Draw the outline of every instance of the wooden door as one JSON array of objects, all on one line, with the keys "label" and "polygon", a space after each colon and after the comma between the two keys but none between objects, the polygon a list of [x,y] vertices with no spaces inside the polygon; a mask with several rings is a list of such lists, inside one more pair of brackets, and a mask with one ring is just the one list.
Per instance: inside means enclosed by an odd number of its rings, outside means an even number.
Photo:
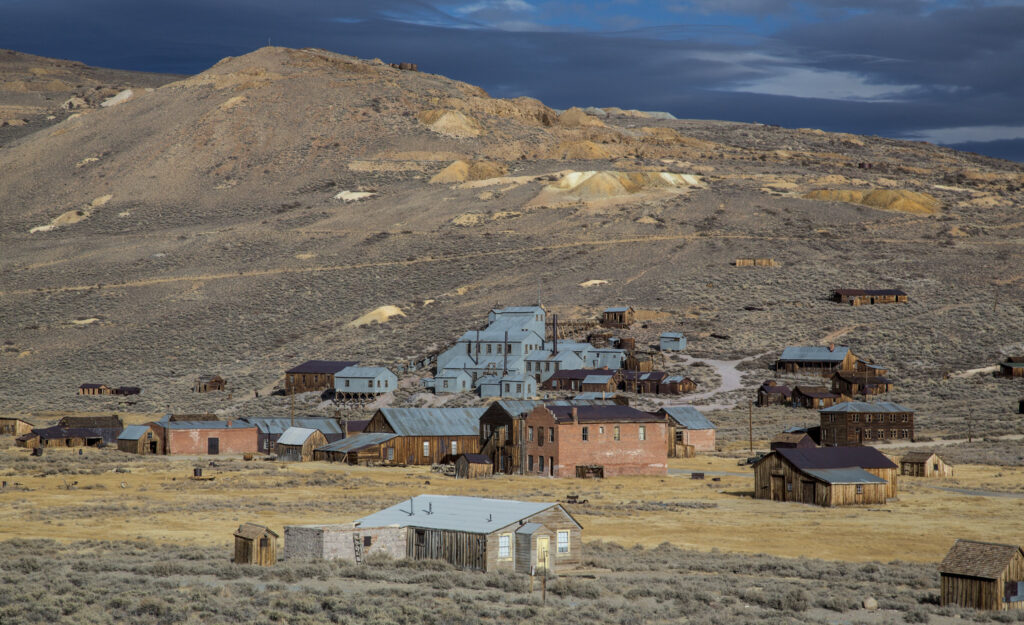
[{"label": "wooden door", "polygon": [[219,438],[212,438],[212,437],[208,439],[208,455],[215,455],[219,454]]},{"label": "wooden door", "polygon": [[547,572],[551,571],[550,565],[551,561],[550,554],[550,537],[546,536],[537,536],[536,561],[536,569],[538,573],[543,571]]},{"label": "wooden door", "polygon": [[802,501],[805,503],[811,504],[815,503],[815,483],[812,481],[802,481],[802,487],[803,491],[802,496]]},{"label": "wooden door", "polygon": [[775,501],[785,501],[785,490],[784,492],[785,485],[783,476],[777,476],[773,475],[771,478],[771,499]]}]

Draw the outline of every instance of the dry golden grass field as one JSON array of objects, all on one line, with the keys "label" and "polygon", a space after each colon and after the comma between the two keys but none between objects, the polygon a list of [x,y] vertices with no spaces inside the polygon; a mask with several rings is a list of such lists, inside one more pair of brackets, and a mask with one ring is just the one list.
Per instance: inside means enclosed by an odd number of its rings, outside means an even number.
[{"label": "dry golden grass field", "polygon": [[[219,456],[214,467],[204,458],[140,457],[112,450],[47,450],[42,458],[29,457],[27,449],[8,448],[0,453],[0,472],[9,485],[0,492],[0,538],[49,538],[65,541],[98,538],[116,540],[139,538],[205,545],[229,545],[232,531],[244,520],[264,523],[279,531],[286,524],[347,522],[417,493],[456,494],[535,500],[559,500],[573,492],[590,503],[570,507],[585,528],[585,539],[651,547],[667,542],[686,548],[853,561],[939,561],[956,537],[1024,544],[1024,499],[1020,496],[973,496],[942,490],[936,487],[1013,491],[1024,482],[1024,467],[957,466],[956,478],[944,480],[901,478],[900,498],[883,507],[832,509],[751,499],[752,473],[733,458],[709,457],[670,461],[671,475],[660,477],[627,477],[590,481],[501,476],[482,480],[455,480],[422,468],[371,468],[319,462],[286,464]],[[192,481],[192,467],[201,465],[211,481]],[[704,481],[674,471],[706,471]]]}]

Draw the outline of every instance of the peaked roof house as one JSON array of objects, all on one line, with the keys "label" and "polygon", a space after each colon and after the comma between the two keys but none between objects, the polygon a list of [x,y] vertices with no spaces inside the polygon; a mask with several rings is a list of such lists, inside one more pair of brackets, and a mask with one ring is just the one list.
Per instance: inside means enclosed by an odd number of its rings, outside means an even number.
[{"label": "peaked roof house", "polygon": [[258,430],[258,451],[265,453],[275,453],[275,446],[281,435],[288,429],[293,426],[318,430],[325,436],[327,442],[332,442],[343,439],[346,434],[345,428],[336,419],[325,417],[297,417],[293,418],[281,417],[242,417],[238,420],[255,426]]},{"label": "peaked roof house", "polygon": [[1020,356],[1016,357],[1009,357],[1004,361],[999,364],[999,376],[1004,377],[1012,378],[1019,377],[1024,377],[1024,356]]},{"label": "peaked roof house", "polygon": [[313,460],[314,450],[329,444],[323,433],[316,429],[296,427],[291,427],[281,434],[275,445],[276,454],[280,460],[301,462]]},{"label": "peaked roof house", "polygon": [[692,406],[665,406],[656,413],[668,419],[669,428],[668,435],[670,457],[683,457],[682,450],[677,449],[678,445],[691,445],[694,451],[716,451],[716,430],[714,425],[696,408]]},{"label": "peaked roof house", "polygon": [[894,498],[897,493],[897,465],[876,449],[869,447],[827,447],[823,448],[777,448],[754,463],[755,485],[754,498],[832,506],[866,504],[884,504],[888,498]]},{"label": "peaked roof house", "polygon": [[334,374],[334,388],[339,395],[379,395],[395,391],[398,386],[398,380],[396,374],[383,367],[370,367],[350,366]]},{"label": "peaked roof house", "polygon": [[629,327],[635,320],[636,314],[634,309],[630,306],[615,306],[607,308],[602,312],[601,325],[606,327],[619,328]]},{"label": "peaked roof house", "polygon": [[785,348],[776,363],[776,370],[780,372],[814,374],[829,376],[836,371],[846,371],[854,369],[858,358],[848,347],[831,345],[827,347],[813,346],[791,346]]},{"label": "peaked roof house", "polygon": [[116,442],[119,450],[130,453],[145,454],[162,454],[161,442],[150,424],[144,425],[127,425],[118,437]]},{"label": "peaked roof house", "polygon": [[792,391],[789,386],[779,384],[774,380],[767,380],[758,388],[756,405],[760,407],[775,405],[787,405],[791,403],[792,399]]},{"label": "peaked roof house", "polygon": [[659,338],[659,345],[660,351],[681,351],[685,349],[688,342],[682,333],[674,332],[663,332]]},{"label": "peaked roof house", "polygon": [[1024,609],[1024,550],[1017,545],[984,542],[958,539],[939,565],[941,581],[940,602],[942,606],[955,605],[971,608],[993,610]]},{"label": "peaked roof house", "polygon": [[920,477],[953,477],[953,466],[948,464],[934,452],[928,451],[913,451],[904,454],[899,460],[901,475]]}]

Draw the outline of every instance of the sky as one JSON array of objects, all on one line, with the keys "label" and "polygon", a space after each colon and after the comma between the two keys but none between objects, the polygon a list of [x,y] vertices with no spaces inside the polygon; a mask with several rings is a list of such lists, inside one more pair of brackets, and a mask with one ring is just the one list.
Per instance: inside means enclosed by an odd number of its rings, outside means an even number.
[{"label": "sky", "polygon": [[418,63],[420,69],[479,85],[496,97],[532,96],[553,107],[612,106],[671,112],[678,117],[754,122],[926,141],[1024,162],[1024,0],[818,0],[810,3],[779,0],[257,0],[0,0],[0,47],[113,68],[196,74],[225,56],[236,56],[268,44],[292,47],[316,47],[361,57]]}]

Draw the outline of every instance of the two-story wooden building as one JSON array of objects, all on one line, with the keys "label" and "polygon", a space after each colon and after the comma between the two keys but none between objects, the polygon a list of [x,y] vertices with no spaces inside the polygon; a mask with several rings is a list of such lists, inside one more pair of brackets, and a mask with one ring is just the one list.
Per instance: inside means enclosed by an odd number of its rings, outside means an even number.
[{"label": "two-story wooden building", "polygon": [[334,388],[335,374],[348,367],[358,365],[358,361],[342,361],[310,360],[285,371],[285,390],[287,395],[306,392],[318,392]]},{"label": "two-story wooden building", "polygon": [[898,404],[891,402],[875,402],[847,401],[819,411],[821,430],[821,446],[855,446],[877,442],[885,442],[899,440],[914,441],[914,412]]},{"label": "two-story wooden building", "polygon": [[832,377],[832,392],[836,394],[851,397],[858,395],[866,397],[878,395],[890,392],[894,389],[892,381],[887,377],[866,372],[851,372],[836,372]]}]

